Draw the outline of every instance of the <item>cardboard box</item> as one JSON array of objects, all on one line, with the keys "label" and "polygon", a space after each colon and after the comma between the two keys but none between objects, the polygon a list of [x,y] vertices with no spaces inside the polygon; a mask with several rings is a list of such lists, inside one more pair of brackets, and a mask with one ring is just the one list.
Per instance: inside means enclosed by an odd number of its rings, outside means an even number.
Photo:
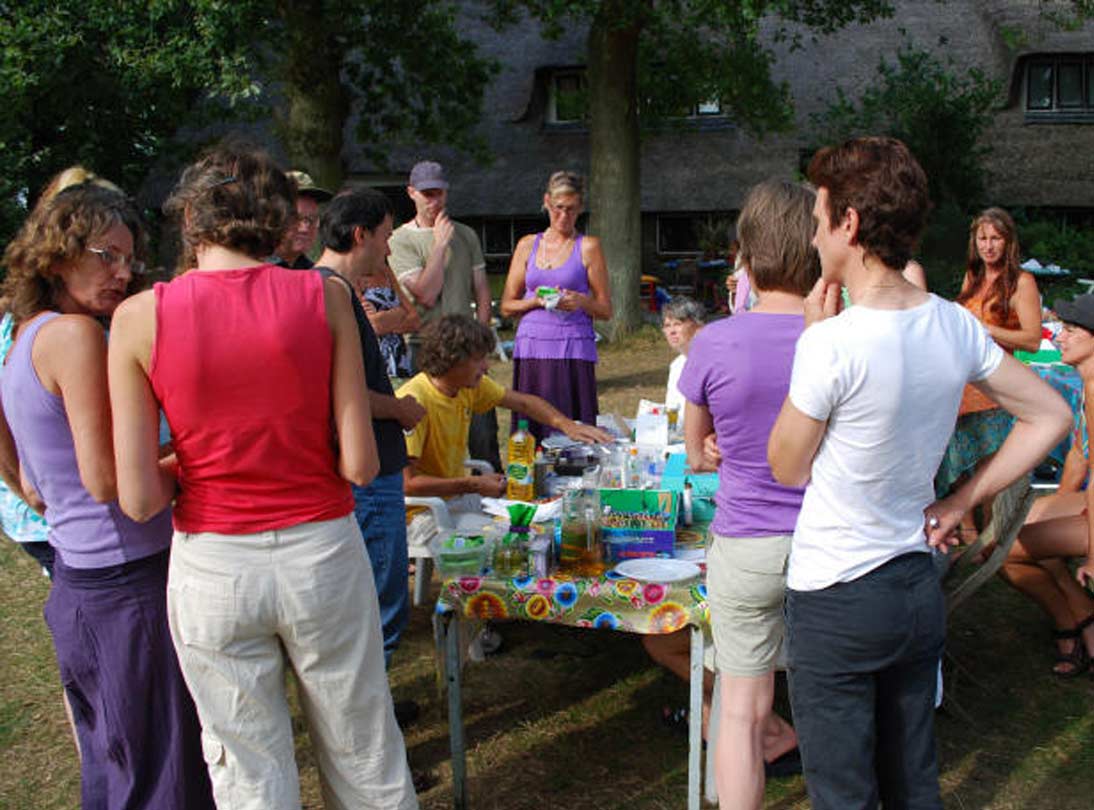
[{"label": "cardboard box", "polygon": [[675,549],[675,532],[679,499],[675,493],[665,490],[601,489],[600,494],[602,514],[607,506],[611,511],[602,517],[601,535],[610,562],[639,558],[672,557]]}]

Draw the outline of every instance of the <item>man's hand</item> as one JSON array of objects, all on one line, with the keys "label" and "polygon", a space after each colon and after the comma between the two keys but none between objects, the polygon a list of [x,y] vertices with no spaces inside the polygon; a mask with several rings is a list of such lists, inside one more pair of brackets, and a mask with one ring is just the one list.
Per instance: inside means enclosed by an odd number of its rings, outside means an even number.
[{"label": "man's hand", "polygon": [[376,306],[366,299],[362,297],[360,298],[360,302],[364,311],[368,315],[375,315],[377,312]]},{"label": "man's hand", "polygon": [[838,315],[842,306],[841,287],[838,283],[824,281],[823,277],[818,279],[812,290],[804,300],[804,319],[806,328],[819,321]]},{"label": "man's hand", "polygon": [[433,232],[433,250],[445,250],[451,241],[455,229],[453,223],[446,211],[442,211],[437,217],[434,223]]},{"label": "man's hand", "polygon": [[425,408],[419,404],[413,396],[407,395],[396,399],[399,406],[397,420],[403,430],[412,430],[426,414]]},{"label": "man's hand", "polygon": [[496,473],[489,473],[471,477],[476,493],[484,497],[500,497],[504,496],[507,486],[507,478],[503,475]]},{"label": "man's hand", "polygon": [[567,419],[561,428],[564,434],[573,440],[589,444],[609,444],[613,442],[612,436],[606,432],[594,426],[587,425],[582,423]]},{"label": "man's hand", "polygon": [[950,547],[957,546],[960,542],[960,536],[958,532],[962,517],[969,510],[958,498],[959,492],[936,502],[927,507],[924,512],[924,529],[927,545],[944,553],[948,553]]}]

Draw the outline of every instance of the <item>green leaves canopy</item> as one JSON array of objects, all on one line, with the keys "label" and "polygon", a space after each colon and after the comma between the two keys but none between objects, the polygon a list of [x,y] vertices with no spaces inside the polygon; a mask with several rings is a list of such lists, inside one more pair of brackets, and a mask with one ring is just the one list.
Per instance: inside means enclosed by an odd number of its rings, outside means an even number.
[{"label": "green leaves canopy", "polygon": [[[482,90],[495,68],[454,32],[454,5],[426,0],[263,0],[0,0],[0,214],[0,240],[6,241],[25,214],[25,206],[57,170],[79,161],[131,191],[138,189],[152,166],[168,155],[192,151],[206,125],[273,116],[294,160],[309,148],[334,149],[333,162],[325,165],[325,182],[340,182],[340,138],[353,112],[355,135],[371,156],[381,157],[385,140],[410,139],[475,147],[474,127],[481,112]],[[295,102],[308,101],[306,114]]]}]

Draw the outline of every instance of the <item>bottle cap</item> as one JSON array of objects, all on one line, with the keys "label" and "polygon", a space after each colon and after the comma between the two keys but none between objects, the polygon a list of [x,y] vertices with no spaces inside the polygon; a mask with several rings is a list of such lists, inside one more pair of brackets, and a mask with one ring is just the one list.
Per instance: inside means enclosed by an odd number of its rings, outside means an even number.
[{"label": "bottle cap", "polygon": [[517,420],[518,430],[528,430],[528,420],[523,418]]}]

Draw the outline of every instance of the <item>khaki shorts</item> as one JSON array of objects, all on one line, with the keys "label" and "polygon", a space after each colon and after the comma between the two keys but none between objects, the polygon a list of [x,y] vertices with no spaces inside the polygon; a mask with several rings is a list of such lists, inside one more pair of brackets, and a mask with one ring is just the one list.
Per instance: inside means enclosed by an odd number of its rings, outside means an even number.
[{"label": "khaki shorts", "polygon": [[713,543],[707,554],[707,586],[717,670],[732,676],[751,677],[763,675],[781,667],[785,629],[783,610],[791,535],[756,537],[726,537],[712,534]]}]

